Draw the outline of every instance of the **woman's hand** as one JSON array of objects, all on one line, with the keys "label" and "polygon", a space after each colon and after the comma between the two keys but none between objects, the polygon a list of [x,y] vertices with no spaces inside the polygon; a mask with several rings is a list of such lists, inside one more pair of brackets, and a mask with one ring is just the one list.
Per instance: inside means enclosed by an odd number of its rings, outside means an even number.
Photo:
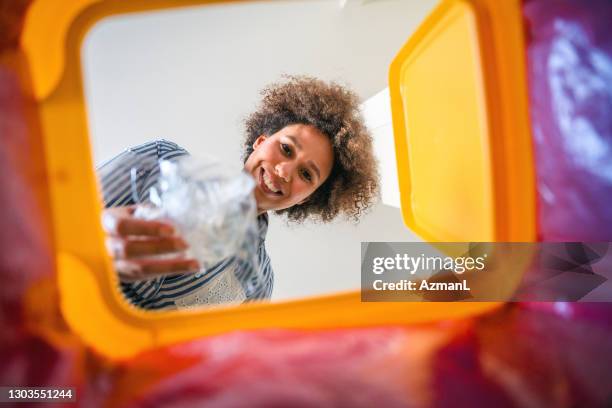
[{"label": "woman's hand", "polygon": [[[134,217],[136,206],[110,208],[104,211],[102,220],[104,229],[107,233],[106,246],[115,261],[115,267],[121,281],[131,281],[154,278],[158,276],[181,273],[196,272],[200,269],[197,260],[185,257],[184,252],[188,247],[186,243],[180,236],[176,235],[173,226],[165,222],[145,220]],[[159,255],[168,255],[161,258],[155,256]]]}]

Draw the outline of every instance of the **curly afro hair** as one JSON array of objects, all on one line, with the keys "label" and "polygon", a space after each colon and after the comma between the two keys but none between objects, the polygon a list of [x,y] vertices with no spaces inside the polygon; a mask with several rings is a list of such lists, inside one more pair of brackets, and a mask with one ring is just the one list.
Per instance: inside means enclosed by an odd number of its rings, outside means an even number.
[{"label": "curly afro hair", "polygon": [[286,81],[272,84],[261,91],[262,99],[259,108],[245,120],[246,138],[244,142],[244,161],[252,153],[255,140],[262,134],[271,135],[288,125],[301,124],[314,126],[329,138],[333,146],[334,162],[330,176],[305,202],[286,209],[276,211],[277,214],[286,214],[289,221],[302,221],[308,218],[316,221],[329,222],[340,214],[356,221],[363,212],[370,207],[378,196],[379,187],[377,165],[372,146],[372,139],[364,123],[359,110],[359,100],[356,94],[345,87],[333,82],[328,83],[315,78],[304,76],[288,76]]}]

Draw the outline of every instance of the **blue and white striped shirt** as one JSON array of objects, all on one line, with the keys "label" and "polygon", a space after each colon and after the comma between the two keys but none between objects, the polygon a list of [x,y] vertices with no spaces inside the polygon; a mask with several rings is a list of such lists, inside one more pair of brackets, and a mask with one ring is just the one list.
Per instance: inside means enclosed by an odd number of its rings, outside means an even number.
[{"label": "blue and white striped shirt", "polygon": [[[268,217],[265,213],[258,217],[259,238],[258,249],[258,268],[244,261],[240,261],[233,257],[226,259],[213,267],[195,274],[183,274],[133,282],[121,282],[121,289],[130,302],[137,306],[147,309],[170,309],[220,303],[234,303],[246,301],[270,299],[273,286],[273,273],[269,257],[265,248],[265,237],[268,226]],[[159,175],[159,160],[175,160],[190,153],[170,141],[158,140],[129,149],[101,165],[97,170],[102,189],[104,203],[106,208],[146,202],[150,188],[158,183]]]}]

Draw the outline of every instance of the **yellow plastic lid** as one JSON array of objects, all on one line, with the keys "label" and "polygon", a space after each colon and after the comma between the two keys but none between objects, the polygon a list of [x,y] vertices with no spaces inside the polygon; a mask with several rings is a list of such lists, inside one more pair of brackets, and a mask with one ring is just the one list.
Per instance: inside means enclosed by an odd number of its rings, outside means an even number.
[{"label": "yellow plastic lid", "polygon": [[528,118],[524,55],[520,1],[481,0],[477,1],[445,0],[433,12],[399,52],[390,67],[390,88],[402,211],[406,225],[428,241],[531,241],[535,239],[535,202],[532,152]]}]

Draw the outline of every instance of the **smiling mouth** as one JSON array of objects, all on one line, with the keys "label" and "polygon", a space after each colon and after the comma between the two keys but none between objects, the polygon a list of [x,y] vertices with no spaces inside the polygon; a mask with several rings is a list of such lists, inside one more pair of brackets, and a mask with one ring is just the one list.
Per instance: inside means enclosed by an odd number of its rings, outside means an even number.
[{"label": "smiling mouth", "polygon": [[[283,195],[282,190],[275,191],[268,187],[268,182],[267,184],[264,177],[265,171],[263,167],[260,169],[258,181],[259,181],[259,186],[262,191],[267,194],[277,196],[281,196]],[[269,184],[272,184],[271,180]]]}]

